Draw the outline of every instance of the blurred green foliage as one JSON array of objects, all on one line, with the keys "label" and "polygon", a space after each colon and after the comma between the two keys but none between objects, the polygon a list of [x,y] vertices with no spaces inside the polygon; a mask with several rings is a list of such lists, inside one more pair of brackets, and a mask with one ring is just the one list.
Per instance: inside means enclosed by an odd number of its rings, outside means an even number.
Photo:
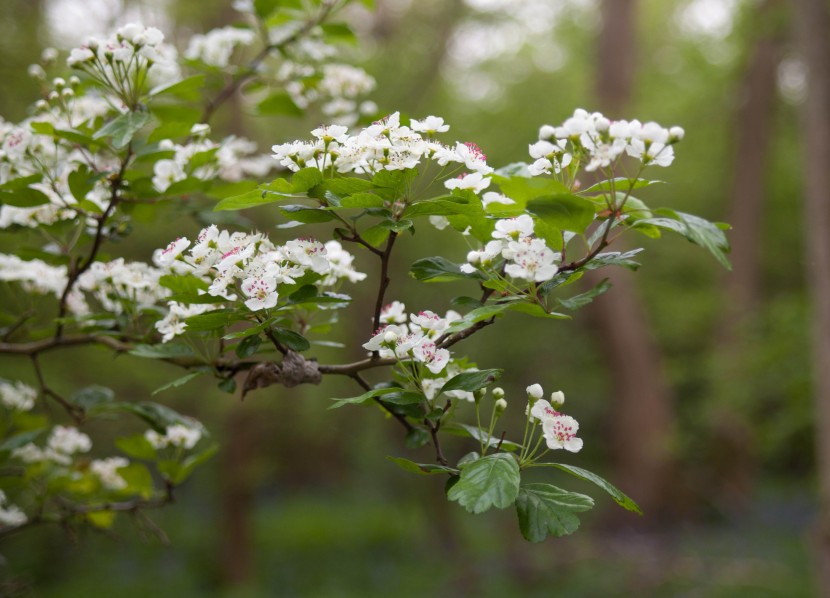
[{"label": "blurred green foliage", "polygon": [[[642,244],[651,255],[637,276],[677,401],[678,500],[690,518],[646,534],[651,522],[626,518],[616,532],[603,531],[602,517],[585,517],[582,535],[525,546],[515,532],[512,511],[483,521],[444,501],[440,481],[414,479],[383,459],[403,443],[398,432],[375,409],[328,411],[325,396],[344,396],[339,381],[326,380],[320,388],[271,389],[250,395],[243,404],[204,381],[161,395],[172,407],[203,420],[226,448],[232,421],[248,435],[243,463],[219,456],[189,483],[177,504],[156,518],[173,543],[165,548],[152,538],[142,545],[128,524],[111,536],[68,537],[58,530],[43,530],[4,542],[6,593],[21,587],[42,596],[418,596],[422,595],[531,596],[803,596],[811,594],[808,527],[815,504],[812,495],[813,464],[808,331],[801,229],[797,103],[778,97],[769,167],[760,174],[766,185],[763,244],[759,248],[764,284],[757,311],[746,320],[746,352],[727,358],[717,348],[725,275],[709,256],[679,240]],[[375,99],[383,111],[443,115],[456,137],[475,141],[497,165],[524,159],[540,124],[559,122],[576,107],[592,108],[598,18],[595,4],[567,3],[549,36],[563,53],[560,68],[543,71],[534,66],[532,44],[476,66],[495,84],[499,97],[477,102],[459,94],[447,57],[447,35],[461,26],[509,18],[502,13],[480,13],[458,2],[389,2],[360,54],[379,83]],[[638,9],[638,60],[634,98],[624,116],[682,125],[688,132],[672,167],[661,173],[672,206],[716,220],[727,220],[735,160],[735,119],[743,69],[754,39],[753,2],[739,3],[731,33],[724,39],[684,33],[676,17],[689,2],[643,0]],[[615,396],[592,324],[581,311],[574,320],[543,326],[514,314],[503,330],[485,329],[467,349],[480,367],[493,367],[492,354],[508,372],[502,384],[518,404],[529,382],[564,390],[587,444],[580,456],[601,473],[608,473],[608,406]],[[50,3],[10,0],[0,3],[0,70],[6,92],[0,95],[0,113],[10,120],[21,118],[38,88],[24,73],[48,39],[40,12]],[[97,382],[138,401],[179,374],[171,367],[80,348],[68,362],[49,355],[43,366],[60,372],[58,391]],[[747,508],[737,513],[704,485],[715,477],[721,448],[714,433],[725,406],[740,413],[748,425],[756,478]],[[232,470],[250,486],[253,567],[247,583],[232,589],[222,585],[224,477]],[[431,301],[433,289],[404,275],[413,260],[435,254],[439,236],[426,228],[402,240],[390,299],[405,298],[409,309],[448,309]],[[176,29],[187,34],[224,23],[232,16],[223,3],[179,0],[171,5]],[[303,122],[245,117],[242,127],[264,147],[306,134],[322,116]],[[141,258],[184,231],[175,206],[132,238],[127,253]],[[370,326],[371,289],[358,287],[339,341],[365,337]],[[321,361],[347,360],[342,350],[321,348]],[[7,356],[0,365],[0,376],[15,370],[22,364]],[[356,268],[370,272],[377,264],[359,254]],[[462,258],[467,249],[460,243],[439,249]],[[518,408],[507,409],[507,427],[519,422]],[[265,217],[254,224],[268,231],[275,221]],[[637,490],[612,480],[636,499]],[[411,459],[428,460],[425,448]],[[786,13],[777,24],[787,29]]]}]

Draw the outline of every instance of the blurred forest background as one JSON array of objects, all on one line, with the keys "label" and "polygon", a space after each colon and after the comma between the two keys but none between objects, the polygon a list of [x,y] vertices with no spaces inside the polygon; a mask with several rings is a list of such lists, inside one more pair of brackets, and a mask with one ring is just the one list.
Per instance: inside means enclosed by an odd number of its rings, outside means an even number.
[{"label": "blurred forest background", "polygon": [[[579,419],[586,448],[572,461],[599,472],[640,502],[647,514],[639,519],[601,498],[576,535],[531,546],[520,538],[512,510],[475,517],[444,500],[442,479],[412,477],[384,459],[390,453],[428,461],[432,455],[407,453],[398,430],[373,409],[327,410],[327,397],[349,395],[339,380],[290,390],[274,387],[251,394],[244,403],[206,383],[168,392],[158,398],[203,420],[222,443],[222,451],[183,488],[176,505],[152,516],[171,538],[168,546],[140,537],[127,521],[110,535],[39,529],[5,541],[1,575],[38,596],[619,596],[809,596],[820,593],[820,486],[830,432],[821,434],[820,398],[830,405],[830,317],[828,229],[830,150],[830,96],[820,94],[830,79],[809,65],[829,65],[827,3],[820,0],[377,0],[376,11],[353,10],[348,18],[360,39],[353,57],[379,81],[374,98],[382,111],[444,116],[454,138],[478,142],[494,166],[524,160],[541,124],[558,124],[578,107],[687,129],[673,166],[652,175],[669,183],[644,189],[645,201],[732,223],[734,272],[726,272],[705,252],[681,240],[628,239],[647,248],[639,273],[615,272],[612,291],[569,320],[544,326],[518,315],[480,333],[467,349],[480,367],[505,367],[509,427],[519,426],[526,384],[566,392],[569,414]],[[233,22],[236,14],[224,0],[3,0],[0,4],[0,115],[19,121],[40,90],[25,72],[44,46],[66,47],[132,19],[158,26],[181,45],[191,34]],[[49,362],[68,388],[98,382],[138,401],[177,374],[165,366],[90,348],[77,350],[71,362]],[[401,245],[389,298],[405,300],[409,309],[447,309],[436,302],[457,294],[407,279],[408,264],[447,242],[425,228]],[[263,149],[306,134],[323,119],[313,113],[303,121],[250,115],[237,104],[215,128],[257,139]],[[371,309],[358,300],[339,333],[351,350],[324,349],[326,362],[346,361],[359,353]],[[122,251],[142,259],[180,233],[183,223],[165,222],[137,230]],[[460,244],[442,246],[443,255],[460,260],[467,250]],[[372,273],[376,264],[359,254],[359,269]],[[372,289],[356,287],[355,295],[368,300]],[[251,224],[267,231],[274,223],[256,220]],[[0,371],[17,367],[10,356]]]}]

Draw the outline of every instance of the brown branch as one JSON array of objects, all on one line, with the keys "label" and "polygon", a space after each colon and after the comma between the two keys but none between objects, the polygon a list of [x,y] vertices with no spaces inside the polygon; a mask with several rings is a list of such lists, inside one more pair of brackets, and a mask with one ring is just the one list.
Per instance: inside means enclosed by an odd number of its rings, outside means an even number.
[{"label": "brown branch", "polygon": [[85,412],[84,408],[71,403],[47,385],[39,363],[37,355],[32,355],[31,359],[38,383],[42,394],[49,397],[61,405],[67,413],[77,424],[81,424],[85,417]]},{"label": "brown branch", "polygon": [[390,282],[388,271],[391,252],[398,234],[392,231],[389,236],[386,247],[381,256],[381,265],[380,282],[375,307],[373,323],[373,331],[376,331],[380,326],[380,318],[382,309],[384,305],[384,296]]},{"label": "brown branch", "polygon": [[118,171],[111,180],[111,191],[109,203],[103,213],[97,217],[98,222],[91,250],[85,261],[72,263],[68,271],[68,280],[60,298],[57,318],[58,322],[55,333],[55,339],[60,338],[63,334],[64,324],[61,320],[66,316],[68,298],[80,276],[94,263],[104,238],[104,229],[107,221],[116,207],[120,199],[120,193],[127,167],[133,155],[131,145],[127,148],[127,153],[122,160]]}]

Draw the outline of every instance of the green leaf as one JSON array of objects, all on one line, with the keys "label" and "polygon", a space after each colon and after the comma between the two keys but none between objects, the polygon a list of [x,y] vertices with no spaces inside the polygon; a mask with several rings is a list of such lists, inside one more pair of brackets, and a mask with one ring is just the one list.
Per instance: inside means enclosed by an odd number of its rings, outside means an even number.
[{"label": "green leaf", "polygon": [[336,409],[348,404],[361,404],[376,397],[381,397],[388,394],[400,392],[402,390],[397,387],[386,387],[371,390],[357,397],[347,398],[338,398],[330,399],[336,402],[330,406],[329,409]]},{"label": "green leaf", "polygon": [[676,232],[684,236],[687,240],[708,250],[727,270],[731,270],[731,264],[725,255],[730,251],[730,247],[722,228],[727,225],[710,222],[697,216],[667,209],[653,210],[659,217],[639,220],[634,224],[634,228],[643,225],[651,225],[659,228]]},{"label": "green leaf", "polygon": [[50,203],[49,197],[41,191],[24,186],[24,187],[9,191],[0,191],[0,205],[7,205],[17,207],[34,207]]},{"label": "green leaf", "polygon": [[461,470],[460,479],[450,490],[447,495],[449,500],[456,501],[470,512],[476,514],[484,512],[493,507],[503,509],[513,504],[516,500],[519,492],[520,475],[518,464],[513,457],[505,453],[498,453],[483,457],[471,463]]},{"label": "green leaf", "polygon": [[192,348],[186,345],[173,343],[168,343],[164,344],[148,345],[144,344],[136,345],[133,349],[129,351],[130,355],[146,358],[152,358],[159,359],[183,357],[192,357],[194,354]]},{"label": "green leaf", "polygon": [[220,309],[188,317],[185,321],[188,331],[208,331],[223,328],[229,325],[233,319],[233,315],[232,311]]},{"label": "green leaf", "polygon": [[192,427],[192,421],[170,408],[156,403],[147,401],[136,403],[114,403],[113,408],[133,414],[146,422],[159,432],[164,432],[167,427],[178,424],[186,425]]},{"label": "green leaf", "polygon": [[134,436],[118,438],[115,442],[116,446],[123,452],[129,456],[135,458],[151,461],[155,460],[157,455],[156,451],[146,438],[142,435],[136,435]]},{"label": "green leaf", "polygon": [[362,208],[383,207],[384,201],[379,195],[363,192],[361,193],[356,193],[343,198],[340,205],[345,208]]},{"label": "green leaf", "polygon": [[593,221],[595,213],[595,208],[592,202],[584,198],[571,194],[564,193],[553,195],[548,195],[530,200],[527,204],[527,210],[538,217],[549,226],[554,228],[576,232],[581,234]]},{"label": "green leaf", "polygon": [[559,304],[565,308],[571,310],[575,310],[585,306],[591,303],[593,299],[607,292],[612,286],[608,279],[603,279],[596,287],[584,293],[582,293],[566,299],[558,299]]},{"label": "green leaf", "polygon": [[631,259],[644,250],[641,248],[637,248],[623,253],[619,252],[612,252],[600,253],[583,266],[584,269],[591,270],[610,265],[622,266],[632,270],[636,270],[640,267],[640,263]]},{"label": "green leaf", "polygon": [[0,445],[0,453],[5,453],[21,447],[33,441],[43,432],[44,428],[38,428],[40,429],[31,430],[14,435],[7,438]]},{"label": "green leaf", "polygon": [[295,351],[300,352],[310,349],[310,343],[304,336],[292,330],[283,328],[273,328],[273,333],[278,340],[289,348]]},{"label": "green leaf", "polygon": [[398,390],[398,391],[385,394],[378,398],[384,403],[391,405],[413,405],[418,404],[425,400],[423,393],[403,390]]},{"label": "green leaf", "polygon": [[391,461],[407,472],[425,475],[445,474],[458,475],[458,470],[443,465],[427,464],[419,464],[404,458],[387,456],[387,459]]},{"label": "green leaf", "polygon": [[170,481],[176,485],[183,483],[192,473],[196,467],[215,455],[218,450],[218,445],[214,444],[206,449],[194,455],[187,457],[180,465],[170,477]]},{"label": "green leaf", "polygon": [[151,115],[147,112],[133,112],[131,111],[120,115],[100,129],[93,136],[94,139],[100,139],[104,137],[111,137],[113,146],[118,149],[125,147],[131,141],[135,134],[151,120]]},{"label": "green leaf", "polygon": [[170,382],[152,391],[151,396],[154,396],[163,391],[179,387],[196,378],[206,373],[202,371],[193,371]]},{"label": "green leaf", "polygon": [[491,384],[500,378],[503,372],[503,369],[487,369],[477,371],[465,372],[458,374],[446,382],[441,389],[439,394],[455,390],[459,390],[473,392]]},{"label": "green leaf", "polygon": [[424,282],[443,282],[461,279],[468,279],[475,276],[462,273],[459,265],[439,256],[419,259],[411,265],[410,271],[410,275],[417,280]]},{"label": "green leaf", "polygon": [[320,170],[314,167],[308,167],[300,170],[292,175],[291,179],[292,189],[293,193],[302,193],[310,190],[323,182],[323,176]]},{"label": "green leaf", "polygon": [[546,463],[537,465],[557,468],[583,480],[593,483],[608,493],[614,500],[618,504],[625,509],[636,513],[642,515],[642,512],[637,503],[617,488],[601,477],[587,470],[574,466],[566,464],[550,463]]},{"label": "green leaf", "polygon": [[158,86],[149,91],[149,95],[152,97],[167,95],[173,96],[185,100],[195,101],[203,98],[205,79],[205,74],[198,74],[170,84]]},{"label": "green leaf", "polygon": [[337,219],[334,213],[323,208],[315,208],[304,205],[296,204],[298,205],[290,205],[281,207],[280,209],[284,216],[298,222],[305,224],[309,224],[326,222]]},{"label": "green leaf", "polygon": [[159,284],[177,294],[186,295],[198,295],[198,291],[205,291],[209,288],[209,284],[201,279],[191,274],[168,274],[159,277]]},{"label": "green leaf", "polygon": [[338,196],[345,196],[370,191],[373,187],[372,182],[356,177],[346,177],[342,178],[328,179],[319,184],[321,192],[330,192]]},{"label": "green leaf", "polygon": [[69,399],[70,403],[78,406],[86,410],[92,409],[100,405],[113,402],[115,398],[115,394],[113,390],[102,386],[94,385],[90,385],[74,393]]},{"label": "green leaf", "polygon": [[[146,499],[152,497],[154,489],[152,477],[150,472],[144,464],[138,463],[130,463],[129,465],[117,469],[118,475],[126,481],[127,487],[120,491],[123,494],[138,495]],[[150,457],[151,460],[155,457]]]},{"label": "green leaf", "polygon": [[360,233],[361,238],[373,247],[378,247],[386,240],[391,232],[387,226],[379,224],[371,227],[365,230]]},{"label": "green leaf", "polygon": [[514,451],[523,447],[521,444],[507,440],[502,441],[500,436],[488,436],[487,433],[475,426],[461,423],[452,423],[442,427],[442,430],[454,435],[472,438],[491,447],[497,447],[501,443],[501,449],[507,451]]},{"label": "green leaf", "polygon": [[563,194],[568,192],[567,187],[563,184],[556,180],[551,178],[515,176],[505,177],[493,174],[492,178],[495,183],[499,185],[504,195],[512,199],[521,205],[525,205],[529,201],[535,198],[557,194]]},{"label": "green leaf", "polygon": [[631,179],[623,177],[619,177],[612,179],[608,179],[595,184],[581,192],[586,194],[603,192],[612,190],[612,186],[615,191],[620,192],[625,192],[650,186],[656,184],[664,183],[664,181],[643,179],[639,178],[635,179]]},{"label": "green leaf", "polygon": [[237,356],[243,359],[253,356],[256,353],[260,346],[262,341],[261,337],[258,335],[251,335],[246,337],[236,346],[235,351]]},{"label": "green leaf", "polygon": [[481,321],[486,320],[501,314],[510,307],[510,303],[493,304],[487,305],[475,309],[465,314],[462,318],[451,323],[445,331],[447,333],[454,333],[465,329]]},{"label": "green leaf", "polygon": [[36,174],[19,178],[14,178],[4,183],[0,184],[0,191],[15,191],[28,188],[32,184],[39,183],[43,178],[43,174]]},{"label": "green leaf", "polygon": [[286,200],[286,197],[257,188],[247,192],[222,199],[213,209],[215,211],[232,211],[250,208]]},{"label": "green leaf", "polygon": [[470,203],[468,198],[464,197],[446,196],[445,197],[422,201],[407,206],[403,213],[403,217],[410,218],[419,216],[436,215],[475,214],[483,214],[483,209],[480,202],[476,203]]},{"label": "green leaf", "polygon": [[593,500],[588,496],[563,490],[552,485],[536,483],[526,485],[521,487],[516,501],[516,506],[519,522],[519,527],[524,538],[532,542],[541,542],[549,535],[557,537],[572,534],[579,526],[579,520],[575,513],[590,510],[594,504]]},{"label": "green leaf", "polygon": [[304,112],[293,100],[290,95],[285,92],[278,92],[268,96],[257,105],[257,110],[258,114],[267,116],[282,115],[297,117],[303,116]]},{"label": "green leaf", "polygon": [[523,301],[516,301],[507,304],[507,309],[510,311],[514,311],[526,314],[535,317],[554,319],[570,319],[570,316],[556,312],[548,312],[540,305],[536,303],[530,303]]},{"label": "green leaf", "polygon": [[430,435],[423,427],[414,427],[407,432],[404,443],[405,447],[412,450],[417,449],[426,445],[430,442]]}]

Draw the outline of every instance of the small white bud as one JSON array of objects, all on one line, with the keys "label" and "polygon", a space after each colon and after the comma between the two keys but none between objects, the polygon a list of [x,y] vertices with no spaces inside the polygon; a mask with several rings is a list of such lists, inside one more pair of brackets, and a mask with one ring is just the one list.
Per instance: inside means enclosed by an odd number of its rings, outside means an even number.
[{"label": "small white bud", "polygon": [[384,342],[388,344],[390,344],[394,343],[398,340],[398,336],[395,332],[390,330],[390,331],[385,332],[384,337]]},{"label": "small white bud", "polygon": [[549,140],[555,137],[555,128],[550,125],[543,125],[539,131],[539,140]]},{"label": "small white bud", "polygon": [[27,71],[28,75],[34,79],[41,80],[46,80],[46,73],[40,65],[36,64],[32,64],[28,66]]},{"label": "small white bud", "polygon": [[474,265],[479,263],[481,259],[481,252],[473,250],[473,251],[468,252],[467,257],[467,262]]},{"label": "small white bud", "polygon": [[674,142],[682,140],[685,134],[685,130],[679,126],[674,126],[669,129],[670,142]]},{"label": "small white bud", "polygon": [[49,64],[55,62],[59,55],[58,50],[52,47],[47,47],[42,50],[41,55],[41,60],[45,63]]},{"label": "small white bud", "polygon": [[492,393],[493,397],[497,400],[501,400],[505,396],[505,392],[502,387],[497,387],[492,389]]},{"label": "small white bud", "polygon": [[528,386],[526,389],[529,398],[536,400],[541,399],[543,395],[543,389],[539,383]]},{"label": "small white bud", "polygon": [[600,132],[604,132],[608,130],[610,126],[610,122],[606,117],[601,117],[596,120],[595,125],[596,130]]},{"label": "small white bud", "polygon": [[565,400],[565,394],[561,391],[556,391],[551,394],[550,400],[551,404],[555,407],[560,407],[564,404]]},{"label": "small white bud", "polygon": [[59,77],[57,77],[53,79],[52,83],[55,88],[60,89],[66,86],[66,82],[63,78]]},{"label": "small white bud", "polygon": [[75,87],[76,87],[81,84],[80,83],[80,79],[76,76],[74,76],[74,75],[70,77],[68,81],[70,86]]},{"label": "small white bud", "polygon": [[500,416],[507,408],[507,402],[504,398],[499,398],[495,403],[494,408],[496,416]]}]

